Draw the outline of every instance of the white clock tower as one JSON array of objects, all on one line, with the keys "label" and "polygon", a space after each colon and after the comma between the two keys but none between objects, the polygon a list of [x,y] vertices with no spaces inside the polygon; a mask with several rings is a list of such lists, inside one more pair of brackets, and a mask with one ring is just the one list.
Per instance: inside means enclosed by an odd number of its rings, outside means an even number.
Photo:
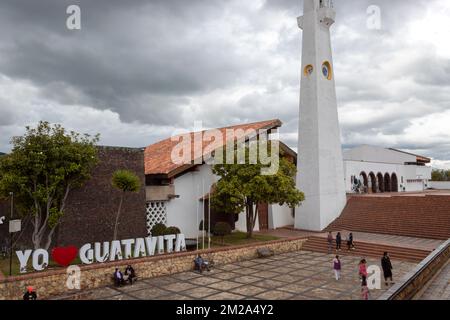
[{"label": "white clock tower", "polygon": [[323,229],[336,218],[340,215],[346,203],[346,197],[344,180],[343,163],[337,107],[330,35],[330,28],[336,18],[331,0],[304,0],[304,15],[298,18],[298,26],[303,30],[299,129],[297,186],[305,195],[305,201],[296,209],[295,228],[318,231]]}]

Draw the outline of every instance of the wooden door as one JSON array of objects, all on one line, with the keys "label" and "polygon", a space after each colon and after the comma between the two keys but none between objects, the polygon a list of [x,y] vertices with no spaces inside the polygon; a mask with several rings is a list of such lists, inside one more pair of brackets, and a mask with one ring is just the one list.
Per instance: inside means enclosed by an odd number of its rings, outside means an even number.
[{"label": "wooden door", "polygon": [[264,204],[258,204],[258,211],[259,229],[262,230],[268,230],[268,204],[266,203],[262,203]]}]

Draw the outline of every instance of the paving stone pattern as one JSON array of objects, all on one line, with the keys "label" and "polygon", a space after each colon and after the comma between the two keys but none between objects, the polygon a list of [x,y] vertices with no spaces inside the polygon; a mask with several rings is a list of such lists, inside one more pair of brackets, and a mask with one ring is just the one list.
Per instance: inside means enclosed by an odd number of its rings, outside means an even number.
[{"label": "paving stone pattern", "polygon": [[[279,300],[321,300],[325,299],[339,300],[360,299],[360,281],[358,275],[358,267],[359,257],[345,256],[341,257],[342,267],[342,277],[340,281],[335,281],[332,266],[333,255],[306,251],[297,251],[260,259],[256,259],[220,266],[202,274],[192,271],[148,279],[141,279],[133,285],[116,288],[112,286],[83,292],[77,296],[69,296],[59,297],[55,299],[77,299],[130,300],[140,299],[147,300],[194,300],[198,299],[217,300],[253,300],[258,299]],[[414,267],[414,263],[398,261],[393,261],[394,280],[400,278]],[[371,290],[369,299],[375,299],[387,290],[383,280],[381,290]],[[366,258],[368,265],[375,264],[380,266],[380,259]]]}]

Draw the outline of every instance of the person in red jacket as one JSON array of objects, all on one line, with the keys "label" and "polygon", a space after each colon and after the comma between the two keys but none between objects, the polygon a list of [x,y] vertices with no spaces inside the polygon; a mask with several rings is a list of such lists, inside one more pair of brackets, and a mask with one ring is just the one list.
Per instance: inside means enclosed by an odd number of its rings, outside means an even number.
[{"label": "person in red jacket", "polygon": [[359,264],[359,275],[363,283],[364,282],[367,280],[367,278],[368,272],[367,274],[366,260],[364,259],[362,259]]},{"label": "person in red jacket", "polygon": [[36,292],[32,286],[28,286],[27,289],[27,290],[23,296],[23,300],[37,300],[37,296]]}]

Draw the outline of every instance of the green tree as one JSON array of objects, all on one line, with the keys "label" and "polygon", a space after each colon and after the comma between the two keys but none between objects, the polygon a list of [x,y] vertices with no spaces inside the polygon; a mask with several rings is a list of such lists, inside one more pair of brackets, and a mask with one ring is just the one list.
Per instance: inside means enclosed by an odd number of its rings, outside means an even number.
[{"label": "green tree", "polygon": [[6,196],[13,191],[17,208],[23,218],[29,218],[32,224],[32,242],[35,249],[41,248],[48,249],[51,245],[54,232],[64,214],[66,201],[72,189],[80,187],[90,178],[91,171],[98,161],[96,145],[99,139],[99,134],[91,138],[88,134],[82,135],[73,131],[67,132],[60,124],[51,125],[47,122],[41,121],[36,128],[26,127],[26,133],[22,136],[14,137],[10,140],[13,147],[11,153],[0,158],[0,194]]},{"label": "green tree", "polygon": [[431,175],[431,180],[434,181],[450,181],[450,170],[437,169],[433,169]]},{"label": "green tree", "polygon": [[112,180],[112,185],[117,189],[121,191],[121,195],[115,221],[113,239],[117,241],[118,226],[124,198],[127,192],[139,192],[141,187],[141,183],[139,177],[134,173],[130,171],[126,170],[118,170],[113,173]]},{"label": "green tree", "polygon": [[[298,205],[304,198],[304,194],[296,188],[295,181],[296,167],[286,159],[280,157],[278,170],[275,174],[269,175],[265,175],[261,174],[261,170],[270,166],[262,164],[258,156],[254,165],[249,160],[249,148],[245,149],[245,163],[235,161],[235,164],[217,164],[213,166],[213,173],[220,177],[215,187],[215,191],[211,200],[212,205],[217,211],[238,214],[245,210],[246,216],[246,220],[247,238],[251,238],[258,213],[258,204],[266,203],[271,204],[285,204],[292,208]],[[238,158],[237,152],[235,152],[235,159]]]}]

